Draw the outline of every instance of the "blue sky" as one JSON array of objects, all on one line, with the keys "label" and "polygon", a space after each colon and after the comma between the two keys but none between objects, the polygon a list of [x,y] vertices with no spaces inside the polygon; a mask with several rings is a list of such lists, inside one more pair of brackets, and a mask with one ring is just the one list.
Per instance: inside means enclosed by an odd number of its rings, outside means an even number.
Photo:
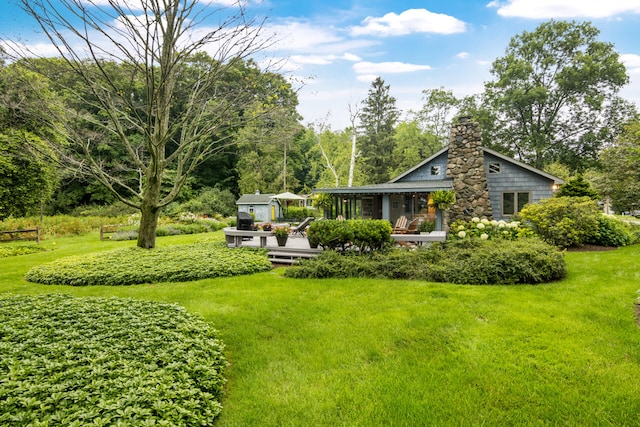
[{"label": "blue sky", "polygon": [[[460,97],[482,92],[484,82],[491,79],[489,71],[492,61],[503,55],[510,38],[524,31],[532,31],[542,22],[552,19],[588,21],[601,30],[600,40],[613,43],[630,71],[631,83],[621,94],[640,106],[640,0],[395,0],[249,0],[249,11],[268,17],[264,30],[266,34],[275,33],[280,41],[265,53],[271,58],[285,60],[280,71],[293,80],[299,89],[300,111],[306,123],[324,123],[336,130],[349,126],[348,107],[365,99],[373,77],[381,76],[390,87],[390,92],[397,100],[397,105],[403,112],[419,109],[422,103],[422,90],[444,87]],[[9,0],[3,11],[0,23],[4,35],[20,36],[32,43],[38,41],[34,28],[15,5],[15,0]],[[233,2],[233,0],[215,0],[221,2]],[[46,51],[45,44],[39,48]]]}]

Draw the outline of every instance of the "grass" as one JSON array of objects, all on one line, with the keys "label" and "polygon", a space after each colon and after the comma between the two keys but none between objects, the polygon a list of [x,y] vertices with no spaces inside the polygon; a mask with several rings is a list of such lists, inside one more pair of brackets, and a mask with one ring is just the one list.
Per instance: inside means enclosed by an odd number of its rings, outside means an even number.
[{"label": "grass", "polygon": [[[219,426],[450,425],[640,425],[640,329],[634,320],[634,306],[640,286],[640,245],[605,252],[567,252],[569,273],[565,281],[535,286],[464,286],[414,281],[355,279],[300,280],[284,278],[280,269],[248,276],[124,287],[74,287],[30,284],[21,277],[31,266],[63,256],[131,246],[134,242],[99,242],[96,235],[57,239],[53,251],[0,259],[0,292],[36,294],[51,293],[125,297],[178,303],[202,317],[220,331],[231,366]],[[201,235],[159,237],[159,246],[220,237],[218,232]],[[53,248],[51,239],[42,244]]]}]

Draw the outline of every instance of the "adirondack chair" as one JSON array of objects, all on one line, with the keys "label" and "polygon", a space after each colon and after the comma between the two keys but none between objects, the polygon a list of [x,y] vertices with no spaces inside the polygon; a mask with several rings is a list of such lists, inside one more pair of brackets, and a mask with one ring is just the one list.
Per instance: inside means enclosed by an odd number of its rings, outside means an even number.
[{"label": "adirondack chair", "polygon": [[297,226],[291,228],[292,232],[292,235],[298,235],[301,237],[303,237],[306,231],[306,229],[309,225],[314,219],[314,217],[308,217]]},{"label": "adirondack chair", "polygon": [[397,234],[417,234],[419,233],[418,229],[421,222],[422,222],[422,218],[418,217],[415,217],[404,230]]},{"label": "adirondack chair", "polygon": [[407,224],[408,220],[407,220],[406,216],[400,216],[396,221],[396,223],[393,228],[392,230],[392,234],[401,234],[407,228]]}]

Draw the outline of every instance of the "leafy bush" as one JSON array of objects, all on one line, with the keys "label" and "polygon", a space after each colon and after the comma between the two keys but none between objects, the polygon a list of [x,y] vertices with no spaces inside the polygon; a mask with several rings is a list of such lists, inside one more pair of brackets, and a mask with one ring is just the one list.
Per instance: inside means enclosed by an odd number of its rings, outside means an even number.
[{"label": "leafy bush", "polygon": [[603,214],[598,217],[598,231],[597,235],[588,237],[585,243],[614,247],[626,246],[634,242],[634,235],[630,227],[625,224],[614,217],[608,216]]},{"label": "leafy bush", "polygon": [[42,246],[34,245],[22,245],[20,246],[6,246],[0,247],[0,258],[5,258],[14,256],[25,255],[40,252],[46,250]]},{"label": "leafy bush", "polygon": [[503,220],[498,221],[494,220],[489,221],[485,218],[482,219],[475,217],[469,221],[461,220],[457,220],[452,223],[450,227],[450,232],[447,237],[452,240],[475,238],[486,240],[490,239],[513,240],[530,237],[534,234],[531,230],[521,226],[520,222],[516,221],[507,222]]},{"label": "leafy bush", "polygon": [[200,243],[185,245],[177,245],[152,249],[130,248],[63,258],[47,264],[36,266],[29,270],[25,276],[28,281],[45,284],[59,284],[76,286],[93,285],[105,285],[110,286],[165,282],[178,282],[252,273],[269,270],[271,266],[264,250],[252,248],[240,248],[230,249],[222,242]]},{"label": "leafy bush", "polygon": [[166,214],[174,218],[179,217],[181,213],[191,212],[201,216],[204,215],[210,217],[217,215],[229,216],[234,214],[236,208],[235,203],[235,196],[228,190],[222,190],[215,188],[206,187],[201,189],[199,195],[183,203],[173,203],[164,210]]},{"label": "leafy bush", "polygon": [[390,244],[391,240],[390,236],[392,228],[388,221],[384,220],[351,220],[347,221],[333,220],[327,220],[315,221],[310,224],[307,231],[307,235],[311,243],[316,243],[326,249],[333,250],[339,249],[345,250],[353,246],[361,251],[367,251],[383,249]]},{"label": "leafy bush", "polygon": [[525,224],[531,227],[542,239],[551,244],[563,248],[582,246],[587,240],[595,238],[598,234],[599,224],[598,219],[601,214],[596,203],[588,197],[560,197],[556,198],[545,199],[536,204],[527,204],[520,212],[520,216]]},{"label": "leafy bush", "polygon": [[343,254],[331,251],[325,251],[314,259],[302,261],[299,265],[291,267],[285,272],[285,276],[298,278],[359,277],[410,279],[469,284],[532,284],[549,282],[563,278],[566,274],[566,266],[563,255],[553,247],[535,238],[513,241],[470,239],[447,242],[445,246],[436,244],[415,250],[394,249],[386,253],[380,252],[366,253],[348,252]]},{"label": "leafy bush", "polygon": [[289,219],[301,221],[310,216],[314,216],[312,211],[306,207],[291,206],[286,208],[286,217]]},{"label": "leafy bush", "polygon": [[347,222],[354,229],[354,235],[353,244],[361,251],[380,250],[391,244],[392,240],[390,236],[392,231],[392,228],[389,222],[385,220],[374,220],[369,219],[365,220],[351,220]]},{"label": "leafy bush", "polygon": [[319,221],[313,221],[309,226],[307,232],[308,237],[313,241],[317,242],[319,246],[321,246],[326,249],[334,250],[339,248],[343,250],[347,248],[350,245],[354,238],[354,231],[352,227],[347,221],[329,220],[323,220]]},{"label": "leafy bush", "polygon": [[224,371],[227,364],[222,352],[224,348],[215,331],[199,318],[191,316],[180,306],[117,298],[76,298],[60,295],[28,296],[5,296],[0,296],[0,376],[0,422],[3,426],[50,425],[171,425],[179,426],[211,425],[221,411],[220,400],[224,383]]}]

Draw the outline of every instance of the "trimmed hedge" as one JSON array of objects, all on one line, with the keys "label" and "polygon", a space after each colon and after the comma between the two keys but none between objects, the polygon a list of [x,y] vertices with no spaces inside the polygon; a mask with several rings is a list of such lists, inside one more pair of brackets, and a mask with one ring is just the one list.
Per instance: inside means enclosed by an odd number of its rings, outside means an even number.
[{"label": "trimmed hedge", "polygon": [[356,248],[360,251],[369,251],[382,249],[390,245],[391,241],[390,237],[392,228],[389,222],[385,220],[375,220],[367,219],[365,220],[350,220],[346,221],[336,220],[321,220],[312,222],[309,226],[307,233],[310,242],[316,243],[326,249],[333,250],[346,250],[350,248]]},{"label": "trimmed hedge", "polygon": [[28,281],[44,284],[59,284],[76,286],[93,285],[106,285],[110,286],[165,282],[178,282],[244,274],[250,274],[271,269],[271,264],[267,258],[265,250],[254,248],[241,248],[229,249],[222,241],[213,243],[198,243],[186,245],[176,245],[153,249],[129,248],[62,258],[50,263],[36,266],[29,270],[25,276]]},{"label": "trimmed hedge", "polygon": [[429,247],[412,250],[395,249],[385,253],[380,252],[368,253],[325,251],[314,259],[302,261],[298,266],[293,266],[285,272],[285,276],[298,278],[363,277],[401,279],[409,279],[466,284],[533,284],[550,282],[565,277],[567,271],[563,253],[551,246],[535,238],[516,240],[517,241],[469,239],[448,242],[444,245],[433,244]]},{"label": "trimmed hedge", "polygon": [[0,422],[3,426],[88,425],[167,425],[180,426],[211,425],[221,411],[220,400],[225,382],[224,373],[227,363],[223,355],[224,344],[217,338],[217,333],[203,321],[175,305],[115,298],[78,298],[60,295],[26,296],[5,296],[0,297]]}]

